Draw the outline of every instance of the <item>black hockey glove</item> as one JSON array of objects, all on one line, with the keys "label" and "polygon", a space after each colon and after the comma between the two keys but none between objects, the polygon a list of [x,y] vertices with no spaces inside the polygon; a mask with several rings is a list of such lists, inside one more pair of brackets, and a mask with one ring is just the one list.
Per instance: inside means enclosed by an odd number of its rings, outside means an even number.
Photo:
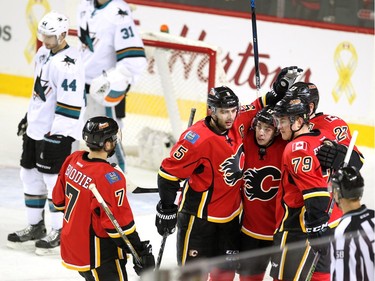
[{"label": "black hockey glove", "polygon": [[320,162],[321,166],[325,168],[331,168],[335,170],[337,170],[340,168],[344,161],[347,149],[348,148],[343,145],[337,144],[336,142],[329,140],[324,140],[323,145],[319,150],[317,154],[317,157]]},{"label": "black hockey glove", "polygon": [[19,122],[18,127],[17,136],[21,136],[25,134],[26,133],[27,125],[28,125],[27,120],[27,113],[26,113],[23,119]]},{"label": "black hockey glove", "polygon": [[324,219],[320,219],[315,221],[311,223],[306,223],[306,231],[310,245],[313,248],[314,252],[318,252],[322,255],[326,255],[328,253],[329,245],[329,237],[331,233],[331,230],[328,225],[328,221],[326,217]]},{"label": "black hockey glove", "polygon": [[286,67],[281,70],[277,77],[275,82],[273,84],[272,90],[267,93],[266,96],[266,105],[270,105],[273,106],[279,101],[283,98],[286,92],[294,83],[296,79],[303,71],[302,69],[297,67],[298,66],[289,66],[291,67]]},{"label": "black hockey glove", "polygon": [[41,145],[41,153],[40,158],[37,162],[37,167],[39,171],[43,173],[54,174],[58,173],[63,163],[68,155],[70,155],[72,146],[74,139],[70,137],[66,137],[62,135],[49,135],[45,135]]},{"label": "black hockey glove", "polygon": [[157,228],[158,233],[163,236],[165,233],[171,234],[175,232],[177,221],[177,212],[178,208],[176,205],[168,206],[163,206],[160,200],[156,207],[157,212],[156,215],[155,224]]},{"label": "black hockey glove", "polygon": [[156,268],[155,267],[155,259],[152,253],[152,246],[148,240],[146,241],[141,241],[142,249],[138,249],[138,254],[141,260],[142,266],[142,267],[135,263],[133,258],[134,267],[133,267],[138,276],[140,276],[141,275],[143,271]]}]

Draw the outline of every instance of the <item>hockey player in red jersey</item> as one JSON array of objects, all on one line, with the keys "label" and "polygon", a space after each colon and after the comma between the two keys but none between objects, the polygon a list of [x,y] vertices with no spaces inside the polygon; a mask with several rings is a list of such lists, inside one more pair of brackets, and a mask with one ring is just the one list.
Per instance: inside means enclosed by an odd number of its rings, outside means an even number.
[{"label": "hockey player in red jersey", "polygon": [[[252,129],[247,132],[244,141],[244,149],[246,153],[244,173],[244,184],[242,190],[243,210],[242,219],[240,252],[242,252],[270,247],[273,245],[273,236],[275,229],[275,219],[276,197],[281,176],[281,156],[287,142],[281,138],[278,132],[276,122],[273,115],[274,111],[271,107],[266,107],[259,111],[253,121]],[[267,254],[248,259],[241,261],[241,265],[239,271],[241,281],[250,281],[263,280],[271,255]]]},{"label": "hockey player in red jersey", "polygon": [[[307,100],[301,97],[294,97],[293,92],[299,89],[292,86],[289,90],[292,95],[287,95],[274,107],[279,129],[283,139],[289,141],[282,154],[281,181],[277,195],[276,218],[276,229],[274,237],[274,244],[281,250],[273,256],[271,262],[271,276],[276,280],[305,280],[310,271],[316,252],[323,256],[327,254],[329,244],[316,244],[316,238],[324,237],[330,235],[328,224],[329,215],[330,195],[327,185],[327,181],[323,174],[320,163],[315,153],[322,144],[323,133],[318,130],[309,130],[309,106]],[[329,280],[329,274],[314,272],[311,280],[320,281]],[[297,242],[301,243],[299,248],[289,248],[288,245]]]},{"label": "hockey player in red jersey", "polygon": [[143,264],[142,268],[135,263],[134,268],[137,274],[141,274],[143,270],[153,268],[155,263],[151,245],[148,241],[141,241],[137,233],[132,211],[126,196],[126,179],[120,168],[107,162],[106,159],[114,153],[117,142],[121,140],[117,123],[111,118],[98,116],[90,119],[85,124],[82,135],[90,151],[77,151],[70,155],[64,163],[53,191],[53,203],[57,209],[64,212],[64,220],[61,235],[61,256],[63,260],[63,265],[69,269],[77,270],[87,281],[97,280],[106,281],[127,280],[126,264],[128,248],[101,206],[88,187],[91,183],[95,184],[99,192],[106,202],[118,223],[138,254]]},{"label": "hockey player in red jersey", "polygon": [[[319,92],[315,84],[311,83],[298,82],[291,86],[296,88],[292,93],[296,96],[305,98],[309,104],[309,119],[310,129],[318,129],[324,134],[325,138],[323,145],[316,154],[324,171],[329,172],[325,175],[327,180],[329,180],[330,175],[339,169],[342,164],[351,139],[351,134],[348,124],[342,119],[336,116],[325,114],[322,112],[317,113],[316,111],[319,103]],[[329,221],[329,227],[333,229],[337,226],[343,214],[337,205],[333,205],[333,209]],[[359,170],[362,166],[363,156],[356,146],[355,146],[348,165],[355,166]],[[330,273],[329,263],[330,255],[328,255],[320,257],[320,258],[315,270],[317,272]],[[331,192],[331,200],[333,199]]]},{"label": "hockey player in red jersey", "polygon": [[[158,174],[158,186],[161,201],[157,204],[156,226],[160,235],[174,232],[177,222],[177,258],[179,266],[201,258],[210,258],[218,256],[225,256],[229,259],[239,251],[239,215],[242,209],[240,189],[242,185],[242,179],[245,156],[243,148],[243,142],[244,132],[249,129],[251,120],[261,107],[258,100],[251,106],[243,107],[240,114],[239,99],[230,88],[223,86],[213,88],[208,96],[208,105],[210,113],[206,118],[199,121],[183,132],[179,140],[171,150],[170,157],[164,159]],[[211,272],[210,276],[211,280],[233,280],[236,265],[229,262],[226,267]],[[187,179],[184,186],[178,214],[175,200],[180,181]]]},{"label": "hockey player in red jersey", "polygon": [[[318,129],[323,132],[327,139],[321,148],[318,153],[318,158],[323,166],[337,171],[340,167],[345,157],[346,151],[351,139],[351,133],[348,124],[342,119],[333,115],[325,114],[322,112],[317,113],[316,111],[319,103],[319,92],[315,84],[302,82],[298,82],[292,85],[299,89],[293,92],[294,95],[305,98],[309,104],[309,117],[310,129]],[[362,166],[363,156],[356,146],[354,148],[354,152],[350,159],[349,165],[354,166],[359,170]]]},{"label": "hockey player in red jersey", "polygon": [[[239,215],[241,211],[241,196],[242,176],[244,165],[243,136],[250,128],[252,120],[260,109],[269,104],[274,104],[283,96],[289,87],[302,72],[297,66],[283,68],[273,85],[273,89],[265,95],[257,99],[250,105],[242,106],[239,114],[239,103],[238,98],[232,90],[227,87],[217,87],[212,89],[208,96],[208,106],[210,113],[205,119],[199,121],[182,133],[179,140],[171,150],[170,157],[163,160],[158,175],[158,187],[161,200],[157,205],[157,212],[155,224],[160,235],[172,234],[178,225],[177,242],[177,256],[178,264],[182,266],[189,262],[202,258],[225,256],[230,259],[239,251]],[[233,279],[237,264],[229,263],[227,268],[221,268],[210,274],[211,280],[228,280]],[[176,194],[180,187],[180,182],[186,179],[179,208],[175,202]]]}]

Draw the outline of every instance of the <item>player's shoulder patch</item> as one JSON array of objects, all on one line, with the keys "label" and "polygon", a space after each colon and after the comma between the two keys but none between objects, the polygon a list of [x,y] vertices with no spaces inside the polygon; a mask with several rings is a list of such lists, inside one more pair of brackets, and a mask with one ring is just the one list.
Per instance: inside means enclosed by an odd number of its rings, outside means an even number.
[{"label": "player's shoulder patch", "polygon": [[197,143],[195,142],[201,137],[198,134],[193,131],[188,131],[185,135],[184,139],[193,144]]},{"label": "player's shoulder patch", "polygon": [[307,143],[304,141],[299,141],[292,144],[292,152],[300,150],[307,150]]},{"label": "player's shoulder patch", "polygon": [[106,174],[105,173],[105,177],[110,184],[112,184],[120,180],[121,178],[117,171],[114,171],[110,172]]}]

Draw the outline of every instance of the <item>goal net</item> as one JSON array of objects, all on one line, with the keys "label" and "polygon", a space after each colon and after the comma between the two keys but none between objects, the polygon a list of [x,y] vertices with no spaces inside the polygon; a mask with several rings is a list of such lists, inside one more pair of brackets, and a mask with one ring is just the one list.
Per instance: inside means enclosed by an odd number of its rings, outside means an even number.
[{"label": "goal net", "polygon": [[[210,88],[226,84],[226,78],[223,66],[219,58],[219,48],[198,40],[194,40],[161,32],[143,32],[141,34],[145,47],[148,64],[146,69],[127,94],[126,103],[126,117],[123,121],[122,136],[123,145],[126,156],[127,165],[136,166],[157,170],[161,162],[169,153],[171,147],[187,127],[192,107],[196,109],[194,121],[204,118],[207,112],[206,99]],[[78,39],[76,30],[69,30],[68,42],[72,45],[78,45]]]}]

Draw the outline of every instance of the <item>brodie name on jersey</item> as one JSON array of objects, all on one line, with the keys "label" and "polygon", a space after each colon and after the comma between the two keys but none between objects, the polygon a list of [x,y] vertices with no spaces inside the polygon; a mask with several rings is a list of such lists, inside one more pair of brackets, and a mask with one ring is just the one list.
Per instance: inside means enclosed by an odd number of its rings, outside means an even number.
[{"label": "brodie name on jersey", "polygon": [[66,170],[65,177],[66,175],[69,179],[83,187],[87,189],[89,185],[92,181],[92,178],[87,176],[81,172],[79,171],[70,164],[69,164]]}]

